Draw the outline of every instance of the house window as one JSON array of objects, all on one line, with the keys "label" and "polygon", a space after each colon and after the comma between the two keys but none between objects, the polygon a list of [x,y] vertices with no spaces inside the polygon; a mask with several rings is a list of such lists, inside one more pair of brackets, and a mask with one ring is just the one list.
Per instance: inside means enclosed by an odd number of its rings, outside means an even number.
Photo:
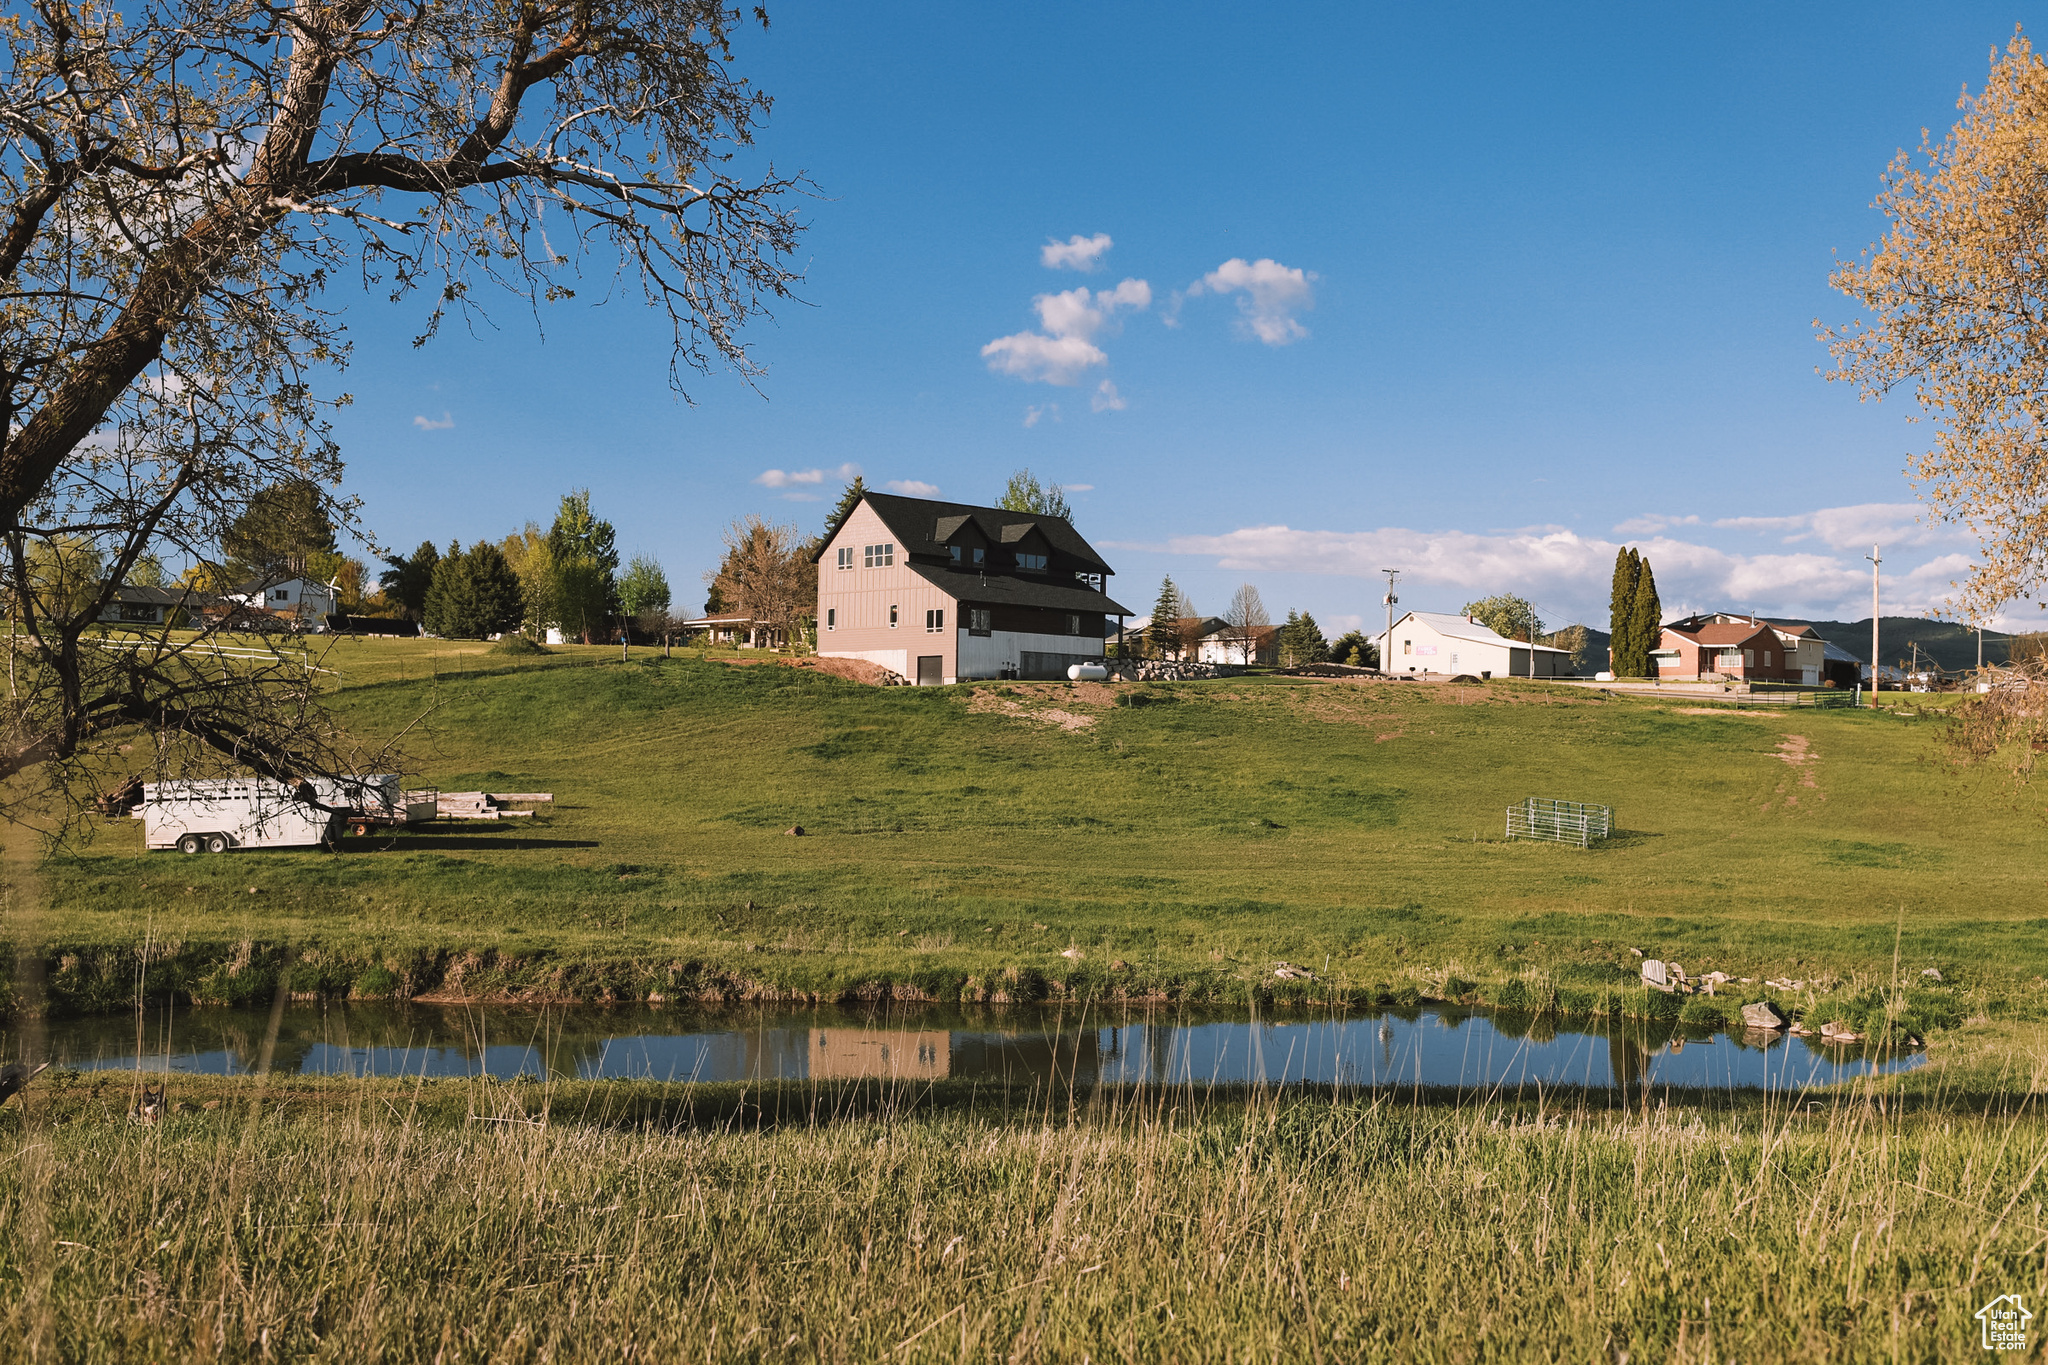
[{"label": "house window", "polygon": [[1038,554],[1018,553],[1017,558],[1017,564],[1020,569],[1032,571],[1043,571],[1047,566],[1048,560],[1046,555]]},{"label": "house window", "polygon": [[1412,641],[1408,640],[1402,640],[1402,651],[1403,655],[1409,655],[1413,653],[1412,645]]},{"label": "house window", "polygon": [[851,545],[837,549],[837,569],[842,570],[850,570],[854,565],[854,551]]},{"label": "house window", "polygon": [[886,567],[893,564],[893,544],[866,545],[863,552],[864,568]]},{"label": "house window", "polygon": [[970,634],[980,636],[989,636],[991,632],[991,615],[988,609],[971,607],[968,611],[969,629]]},{"label": "house window", "polygon": [[287,589],[281,588],[273,590],[272,595],[273,600],[281,601],[285,601],[289,600],[289,593]]},{"label": "house window", "polygon": [[891,629],[897,628],[899,621],[899,608],[895,605],[889,606],[888,620],[888,624]]},{"label": "house window", "polygon": [[928,609],[925,614],[925,630],[929,633],[941,632],[944,628],[944,618],[945,614],[943,609]]},{"label": "house window", "polygon": [[[826,615],[826,629],[829,631],[836,629],[836,608],[828,608]],[[842,550],[842,554],[848,553]]]},{"label": "house window", "polygon": [[1745,648],[1742,652],[1743,667],[1747,668],[1753,665],[1753,651]]},{"label": "house window", "polygon": [[1077,636],[1081,634],[1082,617],[1070,613],[1067,617],[1067,634]]}]

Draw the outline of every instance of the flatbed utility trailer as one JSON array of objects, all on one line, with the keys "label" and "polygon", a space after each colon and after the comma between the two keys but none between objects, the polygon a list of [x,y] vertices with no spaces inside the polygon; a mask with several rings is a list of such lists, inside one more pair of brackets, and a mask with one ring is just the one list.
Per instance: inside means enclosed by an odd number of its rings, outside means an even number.
[{"label": "flatbed utility trailer", "polygon": [[341,813],[298,799],[295,788],[265,777],[244,779],[188,780],[143,784],[143,801],[133,814],[144,821],[146,847],[152,850],[176,849],[184,853],[225,853],[233,849],[311,847],[329,842],[341,820]]},{"label": "flatbed utility trailer", "polygon": [[374,774],[361,777],[312,779],[311,785],[318,800],[329,805],[347,808],[342,820],[349,833],[358,836],[369,835],[373,830],[426,823],[436,817],[438,804],[435,791],[401,791],[398,774]]}]

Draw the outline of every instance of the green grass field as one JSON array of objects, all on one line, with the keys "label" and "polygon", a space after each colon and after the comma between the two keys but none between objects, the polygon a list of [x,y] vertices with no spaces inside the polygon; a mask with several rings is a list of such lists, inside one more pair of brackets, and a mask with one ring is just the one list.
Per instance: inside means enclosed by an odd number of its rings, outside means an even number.
[{"label": "green grass field", "polygon": [[2048,1291],[2038,1190],[2048,1134],[2022,1103],[1973,1119],[1898,1103],[1896,1087],[1862,1085],[1811,1107],[1753,1096],[1626,1110],[1576,1106],[1568,1096],[1390,1098],[1134,1091],[1076,1099],[1056,1089],[972,1099],[955,1087],[794,1084],[761,1088],[172,1078],[169,1114],[150,1126],[131,1121],[133,1076],[49,1076],[0,1116],[0,1332],[28,1360],[743,1361],[1952,1361],[1983,1359],[1974,1311],[1997,1296]]},{"label": "green grass field", "polygon": [[[263,999],[277,970],[300,992],[604,995],[733,991],[837,996],[889,987],[947,998],[1109,993],[1242,999],[1286,959],[1335,984],[1444,993],[1518,980],[1540,992],[1608,992],[1636,978],[1635,948],[1701,973],[1836,980],[1861,990],[1938,967],[1963,1011],[2034,1010],[2048,956],[2048,837],[2040,795],[2014,790],[2000,770],[1947,765],[1938,712],[1888,711],[1729,712],[1521,682],[1461,687],[1266,679],[1115,687],[1026,684],[881,690],[790,667],[577,648],[526,661],[439,642],[341,641],[327,655],[338,709],[366,737],[404,731],[419,781],[450,789],[553,790],[557,803],[538,818],[346,843],[342,853],[143,854],[138,822],[118,822],[9,889],[17,940],[51,949],[50,988],[60,1007],[114,1007],[134,997],[136,950],[149,941],[167,981],[206,999]],[[1530,794],[1612,804],[1622,834],[1594,850],[1502,841],[1503,807]]]}]

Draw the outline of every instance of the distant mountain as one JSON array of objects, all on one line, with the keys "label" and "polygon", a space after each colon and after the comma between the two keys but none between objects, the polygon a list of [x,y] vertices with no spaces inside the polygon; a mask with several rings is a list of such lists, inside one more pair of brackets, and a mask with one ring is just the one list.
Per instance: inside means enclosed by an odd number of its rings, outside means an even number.
[{"label": "distant mountain", "polygon": [[[1975,629],[1956,623],[1917,617],[1882,617],[1879,624],[1880,663],[1888,667],[1903,667],[1911,661],[1915,644],[1921,661],[1930,660],[1946,671],[1959,671],[1975,667],[1978,659],[1978,638]],[[1821,636],[1867,664],[1870,650],[1870,618],[1855,622],[1801,620],[1797,618],[1765,617],[1778,623],[1811,625]],[[1987,629],[1983,634],[1983,663],[2008,663],[2011,636]]]}]

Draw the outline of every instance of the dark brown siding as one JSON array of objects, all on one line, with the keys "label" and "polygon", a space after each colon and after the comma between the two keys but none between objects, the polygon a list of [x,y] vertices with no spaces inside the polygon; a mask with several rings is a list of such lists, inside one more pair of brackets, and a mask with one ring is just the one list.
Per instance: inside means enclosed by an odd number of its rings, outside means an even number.
[{"label": "dark brown siding", "polygon": [[[1070,613],[1048,609],[998,605],[985,608],[991,612],[991,630],[1053,635],[1067,635]],[[1106,638],[1106,618],[1102,613],[1078,613],[1081,620],[1080,634],[1072,638],[1098,640]],[[960,624],[965,627],[969,619],[967,611],[978,604],[964,598],[959,601]]]}]

